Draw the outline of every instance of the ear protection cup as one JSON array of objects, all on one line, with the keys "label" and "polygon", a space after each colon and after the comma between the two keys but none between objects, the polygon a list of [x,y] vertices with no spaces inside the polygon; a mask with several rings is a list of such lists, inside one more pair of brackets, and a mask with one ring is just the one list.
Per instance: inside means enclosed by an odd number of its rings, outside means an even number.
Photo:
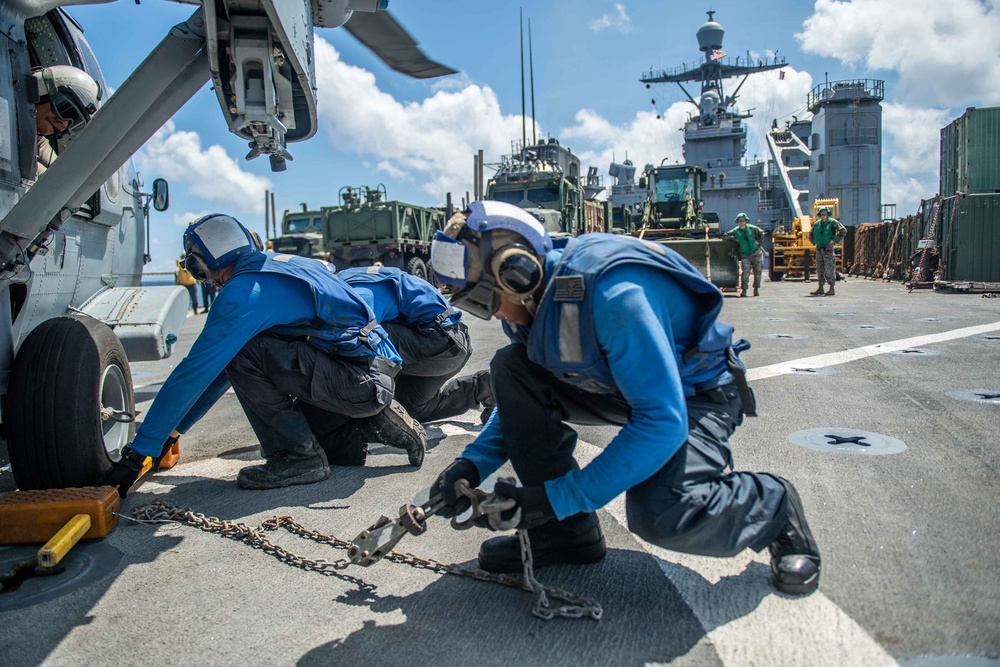
[{"label": "ear protection cup", "polygon": [[515,297],[522,298],[531,295],[542,283],[544,274],[542,265],[537,256],[526,246],[519,244],[513,244],[502,247],[493,254],[490,260],[490,270],[495,282],[496,287],[505,293]]}]

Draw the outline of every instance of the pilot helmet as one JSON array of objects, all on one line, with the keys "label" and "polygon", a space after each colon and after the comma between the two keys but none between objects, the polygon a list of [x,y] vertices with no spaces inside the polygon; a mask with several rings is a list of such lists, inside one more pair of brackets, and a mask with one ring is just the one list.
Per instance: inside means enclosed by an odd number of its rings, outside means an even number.
[{"label": "pilot helmet", "polygon": [[218,274],[241,258],[259,250],[257,244],[251,232],[232,216],[216,213],[204,216],[192,223],[185,232],[183,239],[186,256],[185,265],[189,272],[199,281],[205,281],[221,286]]},{"label": "pilot helmet", "polygon": [[68,131],[76,131],[88,122],[97,110],[102,94],[100,86],[92,77],[82,70],[75,67],[64,65],[54,65],[36,70],[32,73],[38,88],[39,102],[50,102],[53,111],[59,118],[69,122]]},{"label": "pilot helmet", "polygon": [[499,307],[501,296],[526,306],[533,314],[536,307],[533,295],[544,279],[543,258],[554,245],[547,232],[536,218],[519,207],[500,201],[473,201],[466,210],[453,216],[443,231],[436,232],[431,249],[431,264],[438,281],[455,289],[450,298],[450,303],[484,320],[489,320]]}]

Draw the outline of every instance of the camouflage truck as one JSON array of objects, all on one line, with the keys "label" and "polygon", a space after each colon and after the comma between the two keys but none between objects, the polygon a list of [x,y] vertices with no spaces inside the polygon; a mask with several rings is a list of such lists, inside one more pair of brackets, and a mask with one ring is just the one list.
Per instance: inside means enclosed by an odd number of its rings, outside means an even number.
[{"label": "camouflage truck", "polygon": [[402,269],[421,278],[430,279],[431,274],[428,268],[432,236],[446,224],[446,213],[438,208],[418,206],[397,201],[387,201],[385,187],[381,185],[374,187],[344,186],[339,193],[340,206],[322,207],[317,211],[285,212],[282,223],[282,236],[273,241],[274,251],[326,259],[340,270],[357,266],[369,266],[377,263]]},{"label": "camouflage truck", "polygon": [[537,217],[551,234],[566,234],[575,236],[583,233],[608,231],[611,217],[610,204],[606,201],[596,199],[596,195],[603,190],[595,167],[591,167],[586,176],[581,175],[580,160],[553,137],[502,157],[501,164],[493,178],[488,181],[485,199],[507,202],[525,209]]}]

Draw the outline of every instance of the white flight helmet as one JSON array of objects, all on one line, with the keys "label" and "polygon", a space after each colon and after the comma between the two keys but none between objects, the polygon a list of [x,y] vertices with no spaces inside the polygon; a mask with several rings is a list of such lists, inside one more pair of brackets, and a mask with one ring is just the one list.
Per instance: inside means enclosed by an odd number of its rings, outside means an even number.
[{"label": "white flight helmet", "polygon": [[482,319],[489,320],[499,307],[501,296],[526,306],[533,313],[535,308],[534,293],[544,280],[543,258],[553,247],[551,237],[536,218],[519,207],[499,201],[476,201],[464,211],[453,216],[444,230],[436,232],[431,249],[431,265],[439,281],[455,289],[450,298],[450,303]]},{"label": "white flight helmet", "polygon": [[234,218],[224,214],[215,213],[204,216],[192,223],[185,232],[183,239],[186,256],[185,265],[189,272],[198,280],[221,286],[220,272],[234,263],[239,259],[258,250],[258,242],[250,231]]},{"label": "white flight helmet", "polygon": [[40,102],[50,102],[54,113],[60,118],[69,122],[68,131],[74,131],[86,124],[97,110],[102,94],[99,84],[83,70],[68,65],[54,65],[37,70],[32,73],[37,85]]}]

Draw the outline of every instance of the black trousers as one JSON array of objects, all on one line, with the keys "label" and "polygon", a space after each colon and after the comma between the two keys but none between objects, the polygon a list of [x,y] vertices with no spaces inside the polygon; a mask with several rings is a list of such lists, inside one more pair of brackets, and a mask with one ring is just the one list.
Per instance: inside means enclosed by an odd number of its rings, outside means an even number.
[{"label": "black trousers", "polygon": [[399,366],[384,358],[375,356],[351,357],[330,354],[304,341],[290,341],[267,334],[259,334],[250,340],[226,368],[226,373],[260,443],[262,455],[266,459],[281,451],[307,452],[312,450],[317,442],[338,438],[342,427],[352,419],[371,416],[381,412],[392,400]]},{"label": "black trousers", "polygon": [[[783,484],[773,475],[732,471],[732,454],[728,440],[742,420],[742,404],[737,388],[731,384],[687,399],[689,435],[681,449],[658,471],[626,493],[626,507],[629,529],[645,541],[674,551],[711,556],[732,556],[747,548],[759,551],[767,547],[787,523],[789,510]],[[624,425],[630,417],[630,407],[622,396],[585,392],[557,379],[553,374],[528,359],[525,345],[515,344],[499,350],[492,361],[491,372],[499,419],[511,464],[524,486],[537,486],[579,467],[573,455],[577,440],[577,432],[567,423]]]},{"label": "black trousers", "polygon": [[453,379],[471,357],[472,347],[466,324],[459,323],[446,330],[435,327],[411,327],[387,322],[383,326],[403,360],[403,367],[396,379],[395,398],[417,421],[428,422],[458,415],[475,408],[491,395],[488,373],[483,371],[474,375]]}]

